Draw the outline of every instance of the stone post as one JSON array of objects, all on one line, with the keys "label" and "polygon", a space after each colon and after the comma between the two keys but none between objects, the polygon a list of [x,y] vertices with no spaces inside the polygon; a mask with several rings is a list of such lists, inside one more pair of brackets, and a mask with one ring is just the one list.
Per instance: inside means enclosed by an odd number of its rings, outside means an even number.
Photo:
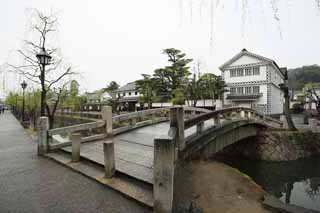
[{"label": "stone post", "polygon": [[151,117],[152,123],[156,123],[156,114],[155,113],[151,115]]},{"label": "stone post", "polygon": [[80,159],[80,154],[81,138],[81,134],[79,133],[74,133],[71,135],[72,149],[72,162],[78,162]]},{"label": "stone post", "polygon": [[317,132],[317,120],[312,118],[310,119],[308,119],[309,127],[312,132]]},{"label": "stone post", "polygon": [[203,131],[204,129],[204,122],[200,122],[202,123],[197,124],[196,129],[197,133],[199,133]]},{"label": "stone post", "polygon": [[167,139],[154,139],[154,169],[153,167],[154,179],[153,191],[154,197],[154,212],[159,213],[171,213],[173,208],[174,184],[174,169],[175,171],[174,158],[175,150],[174,145],[174,141],[171,139],[165,138]]},{"label": "stone post", "polygon": [[105,142],[104,141],[103,147],[104,151],[104,155],[105,171],[105,177],[108,178],[112,178],[115,174],[115,157],[114,144],[112,140],[110,140]]},{"label": "stone post", "polygon": [[130,121],[130,125],[136,125],[137,121],[137,119],[135,118],[131,118]]},{"label": "stone post", "polygon": [[241,110],[240,112],[240,116],[243,120],[246,116],[245,115],[245,111],[243,110]]},{"label": "stone post", "polygon": [[215,118],[214,116],[214,125],[219,125],[220,123],[220,119],[218,114]]},{"label": "stone post", "polygon": [[102,120],[104,120],[106,124],[106,132],[107,136],[111,136],[112,134],[112,107],[110,106],[103,106],[101,111],[102,113]]},{"label": "stone post", "polygon": [[252,112],[248,111],[248,117],[249,119],[253,116],[251,116],[251,113]]},{"label": "stone post", "polygon": [[178,106],[170,108],[170,127],[174,127],[177,129],[176,142],[177,143],[176,146],[180,149],[178,150],[183,150],[185,147],[185,143],[184,124],[184,110],[182,106]]},{"label": "stone post", "polygon": [[282,128],[287,129],[288,129],[288,125],[287,120],[285,115],[280,115],[280,119],[283,123]]},{"label": "stone post", "polygon": [[37,151],[38,155],[43,155],[47,153],[48,151],[48,137],[47,132],[49,128],[48,117],[40,117],[38,121],[38,149]]}]

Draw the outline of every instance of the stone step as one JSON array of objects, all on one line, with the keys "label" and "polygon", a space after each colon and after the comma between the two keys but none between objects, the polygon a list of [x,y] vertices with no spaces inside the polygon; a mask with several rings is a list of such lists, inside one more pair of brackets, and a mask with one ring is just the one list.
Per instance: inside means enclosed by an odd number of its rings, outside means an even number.
[{"label": "stone step", "polygon": [[142,181],[137,180],[126,175],[118,172],[116,174],[114,178],[108,179],[104,177],[104,167],[96,163],[87,160],[82,157],[79,162],[71,162],[71,155],[63,151],[59,150],[59,151],[49,153],[45,155],[47,157],[57,162],[62,164],[67,167],[100,183],[115,190],[128,197],[139,202],[139,203],[144,205],[152,209],[154,204],[153,193],[153,189],[151,184],[148,184]]}]

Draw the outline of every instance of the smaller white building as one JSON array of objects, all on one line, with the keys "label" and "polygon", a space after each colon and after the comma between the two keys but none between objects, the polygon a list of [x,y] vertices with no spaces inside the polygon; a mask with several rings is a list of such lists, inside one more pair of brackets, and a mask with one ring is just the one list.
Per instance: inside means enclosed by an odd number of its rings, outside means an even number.
[{"label": "smaller white building", "polygon": [[226,107],[230,106],[240,106],[254,108],[266,114],[283,114],[283,93],[278,84],[284,83],[284,68],[280,68],[274,60],[258,55],[243,49],[242,51],[233,57],[221,66],[219,68],[222,73],[222,78],[225,82],[228,90],[224,95],[224,104]]}]

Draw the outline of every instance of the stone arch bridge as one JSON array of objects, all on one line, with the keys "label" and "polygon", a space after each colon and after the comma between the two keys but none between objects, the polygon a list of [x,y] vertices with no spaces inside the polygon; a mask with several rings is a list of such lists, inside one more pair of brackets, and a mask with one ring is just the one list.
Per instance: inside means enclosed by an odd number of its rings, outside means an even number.
[{"label": "stone arch bridge", "polygon": [[269,128],[281,128],[283,124],[279,120],[272,118],[252,109],[239,107],[212,111],[198,108],[177,106],[179,107],[163,108],[140,111],[121,115],[112,115],[111,107],[103,107],[102,112],[102,119],[94,122],[48,130],[48,121],[47,117],[41,117],[39,121],[38,146],[38,154],[47,156],[112,188],[148,206],[154,208],[155,212],[171,212],[173,207],[174,182],[176,167],[179,162],[198,157],[207,157],[229,145],[246,138],[258,135],[259,131]]}]

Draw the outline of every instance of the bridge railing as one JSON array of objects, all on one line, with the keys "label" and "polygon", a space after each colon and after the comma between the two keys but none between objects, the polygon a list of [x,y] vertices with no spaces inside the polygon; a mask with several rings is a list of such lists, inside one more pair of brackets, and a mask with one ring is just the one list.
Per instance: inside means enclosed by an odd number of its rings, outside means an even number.
[{"label": "bridge railing", "polygon": [[[39,126],[39,134],[44,135],[39,137],[39,143],[46,152],[67,146],[72,145],[72,133],[80,133],[80,143],[93,141],[105,138],[109,136],[115,135],[145,126],[169,120],[169,114],[170,108],[160,108],[145,110],[114,116],[112,114],[112,109],[110,106],[102,107],[101,116],[102,119],[93,122],[58,128],[48,130],[48,118],[44,117],[42,119]],[[196,116],[201,113],[206,113],[211,111],[205,109],[190,107],[184,107],[185,116],[189,118]]]}]

